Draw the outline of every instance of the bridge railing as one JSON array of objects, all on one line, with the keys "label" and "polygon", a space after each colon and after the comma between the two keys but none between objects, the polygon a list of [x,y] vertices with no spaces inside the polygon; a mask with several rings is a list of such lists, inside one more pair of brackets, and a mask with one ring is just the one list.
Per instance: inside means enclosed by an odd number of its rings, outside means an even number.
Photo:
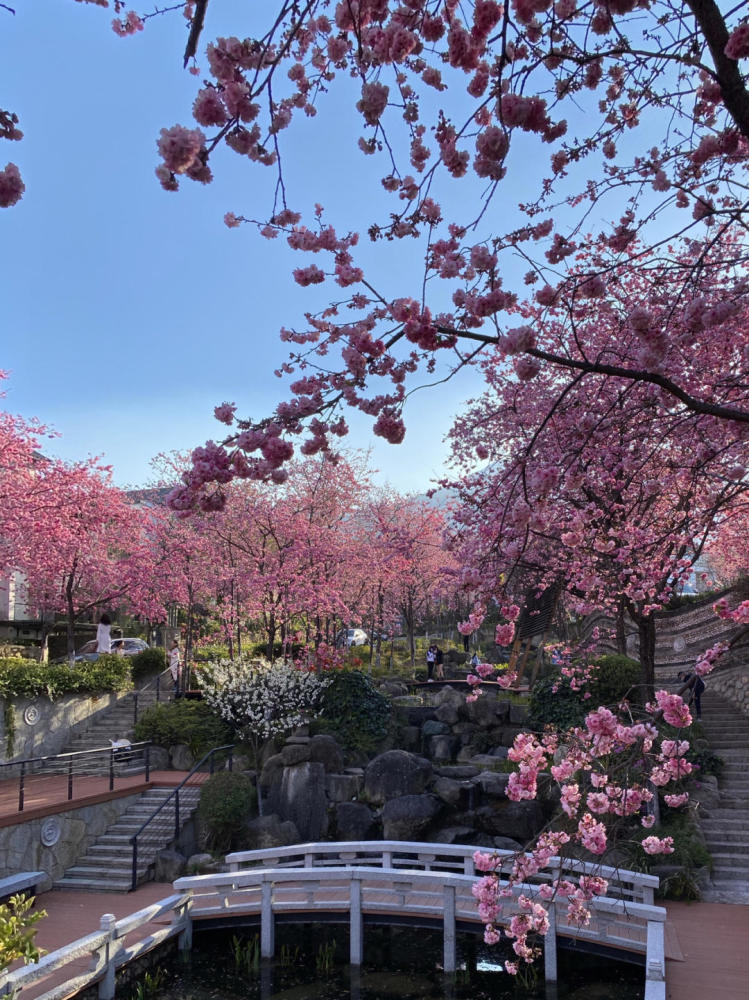
[{"label": "bridge railing", "polygon": [[[174,889],[193,892],[192,920],[221,917],[229,918],[248,913],[261,914],[261,955],[270,958],[275,952],[275,915],[286,913],[309,914],[349,913],[350,926],[350,964],[361,964],[363,916],[375,914],[385,923],[388,915],[441,921],[443,929],[443,968],[447,973],[456,970],[456,923],[481,924],[472,890],[476,876],[451,872],[384,867],[357,864],[338,866],[248,868],[227,873],[178,878]],[[665,1000],[664,908],[628,899],[601,897],[587,903],[592,919],[583,928],[569,918],[567,900],[560,897],[547,903],[551,928],[544,939],[546,980],[557,980],[557,940],[559,936],[605,945],[645,956],[646,1000]],[[512,886],[512,896],[505,899],[501,920],[504,925],[520,912],[518,896],[532,894],[539,886],[526,883]]]},{"label": "bridge railing", "polygon": [[[473,857],[478,848],[470,845],[447,845],[421,842],[375,841],[347,842],[316,842],[258,850],[236,852],[226,855],[226,861],[232,873],[253,866],[268,868],[311,868],[337,866],[360,866],[460,873],[467,875],[476,875]],[[561,875],[574,881],[579,875],[598,875],[609,882],[607,896],[652,905],[659,881],[656,876],[593,863],[553,857],[545,868],[534,878],[534,882],[549,882]],[[507,874],[517,854],[513,851],[480,849],[486,853],[494,854],[502,860],[501,871]]]}]

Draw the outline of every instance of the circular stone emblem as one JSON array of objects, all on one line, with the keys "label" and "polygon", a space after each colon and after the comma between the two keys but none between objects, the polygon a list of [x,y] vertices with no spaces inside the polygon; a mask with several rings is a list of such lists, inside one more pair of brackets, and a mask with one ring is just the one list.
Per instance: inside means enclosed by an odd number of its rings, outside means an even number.
[{"label": "circular stone emblem", "polygon": [[674,651],[678,653],[684,651],[686,646],[686,642],[683,636],[677,636],[673,643],[673,647]]},{"label": "circular stone emblem", "polygon": [[60,838],[61,830],[58,819],[54,817],[50,817],[44,821],[41,827],[41,842],[46,847],[54,846]]},{"label": "circular stone emblem", "polygon": [[29,704],[24,711],[24,719],[27,724],[32,726],[38,723],[41,717],[41,714],[37,705],[35,704]]}]

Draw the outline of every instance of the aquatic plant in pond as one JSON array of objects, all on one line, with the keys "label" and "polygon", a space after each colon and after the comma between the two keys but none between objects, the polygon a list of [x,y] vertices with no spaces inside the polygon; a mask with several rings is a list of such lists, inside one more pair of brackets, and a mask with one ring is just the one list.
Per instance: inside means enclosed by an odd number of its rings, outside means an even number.
[{"label": "aquatic plant in pond", "polygon": [[359,969],[346,964],[348,945],[346,929],[337,925],[279,925],[279,958],[273,963],[257,961],[257,932],[202,931],[196,934],[187,966],[175,960],[155,1000],[274,1000],[296,997],[305,1000],[455,1000],[590,1000],[642,1000],[644,977],[642,967],[607,960],[576,951],[561,951],[559,983],[553,985],[532,977],[524,983],[504,971],[504,961],[512,956],[511,948],[489,948],[477,934],[459,934],[459,970],[453,978],[442,973],[441,935],[437,931],[409,926],[369,928],[364,965]]}]

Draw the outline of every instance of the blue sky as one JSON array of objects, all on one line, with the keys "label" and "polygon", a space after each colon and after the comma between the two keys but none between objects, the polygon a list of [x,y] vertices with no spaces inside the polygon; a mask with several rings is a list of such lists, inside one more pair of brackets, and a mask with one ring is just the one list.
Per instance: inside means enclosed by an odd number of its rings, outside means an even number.
[{"label": "blue sky", "polygon": [[[103,454],[120,485],[141,485],[150,477],[149,461],[157,452],[191,448],[221,433],[211,411],[222,400],[236,401],[242,415],[264,416],[285,392],[272,373],[288,355],[277,334],[281,324],[294,325],[313,304],[310,290],[299,289],[290,278],[291,267],[307,264],[278,242],[268,243],[247,227],[229,231],[222,222],[225,211],[261,216],[270,203],[274,175],[224,150],[215,160],[216,181],[207,187],[186,181],[177,195],[163,192],[154,176],[158,129],[178,122],[188,125],[197,82],[180,65],[186,33],[180,16],[155,17],[137,37],[118,39],[110,28],[113,11],[61,0],[18,0],[15,17],[0,10],[0,61],[3,66],[3,106],[17,111],[25,137],[21,143],[2,143],[2,166],[10,159],[20,167],[27,189],[19,205],[0,214],[3,237],[3,329],[0,368],[11,369],[5,407],[53,425],[63,436],[47,448],[68,459]],[[343,231],[362,197],[349,178],[384,172],[354,149],[361,127],[348,106],[332,106],[309,127],[294,132],[286,146],[286,180],[294,207],[309,212],[318,199],[326,206],[326,217]],[[445,450],[442,440],[462,400],[477,389],[475,374],[434,392],[418,394],[418,406],[409,406],[407,442],[396,448],[371,437],[369,421],[353,418],[352,447],[373,447],[372,461],[383,479],[404,490],[421,490],[440,469]],[[232,12],[244,5],[225,2],[211,7],[204,40],[239,30]],[[394,251],[380,276],[407,271],[409,247]],[[317,162],[313,150],[335,142],[348,154],[324,165]]]}]

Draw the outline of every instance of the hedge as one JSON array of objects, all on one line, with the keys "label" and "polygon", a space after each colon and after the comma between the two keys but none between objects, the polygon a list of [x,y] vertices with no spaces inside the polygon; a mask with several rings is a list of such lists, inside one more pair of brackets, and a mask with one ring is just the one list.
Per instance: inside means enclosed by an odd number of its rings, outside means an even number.
[{"label": "hedge", "polygon": [[88,694],[125,691],[132,687],[130,664],[123,658],[116,655],[103,655],[93,662],[80,662],[73,665],[50,665],[19,658],[0,659],[0,698],[45,696],[53,700],[69,694],[84,693]]}]

